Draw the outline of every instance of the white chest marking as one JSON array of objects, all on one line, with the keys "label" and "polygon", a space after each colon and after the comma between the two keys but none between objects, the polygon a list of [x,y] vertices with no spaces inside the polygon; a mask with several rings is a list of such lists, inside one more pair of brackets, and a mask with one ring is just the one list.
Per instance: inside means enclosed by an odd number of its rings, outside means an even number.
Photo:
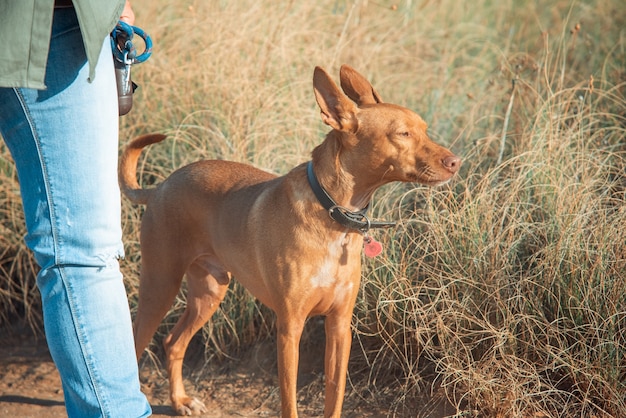
[{"label": "white chest marking", "polygon": [[343,248],[345,241],[345,233],[336,240],[330,243],[327,249],[326,255],[316,271],[311,278],[311,283],[312,287],[328,287],[336,283],[337,279],[336,275],[338,266],[338,260],[342,255],[344,248]]}]

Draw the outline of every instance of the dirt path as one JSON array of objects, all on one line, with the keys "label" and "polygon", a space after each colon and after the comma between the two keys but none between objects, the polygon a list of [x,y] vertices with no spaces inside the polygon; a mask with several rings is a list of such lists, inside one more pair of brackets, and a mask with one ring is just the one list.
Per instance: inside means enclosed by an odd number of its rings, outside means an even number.
[{"label": "dirt path", "polygon": [[[18,336],[0,339],[0,417],[31,418],[48,418],[66,417],[60,379],[43,339],[36,340],[31,336]],[[260,344],[238,360],[233,360],[229,369],[212,374],[209,378],[200,378],[191,374],[187,383],[187,388],[196,388],[190,393],[204,401],[210,412],[203,417],[278,417],[279,396],[275,380],[275,354],[270,342]],[[300,379],[305,381],[298,394],[302,417],[320,416],[323,408],[323,385],[320,371],[322,362],[319,353],[310,353],[310,359],[303,364]],[[154,417],[164,417],[175,416],[168,405],[167,382],[161,371],[147,363],[141,370],[142,387],[153,407]],[[364,404],[360,406],[346,402],[344,417],[380,417],[387,416],[386,412]]]},{"label": "dirt path", "polygon": [[[4,340],[0,348],[0,417],[31,418],[55,418],[66,417],[60,378],[48,351],[45,341],[19,337]],[[210,412],[203,417],[249,417],[276,416],[274,408],[279,395],[271,385],[269,376],[259,376],[258,370],[249,375],[233,369],[232,373],[217,377],[216,381],[189,383],[188,387],[198,387],[194,394],[204,400]],[[142,369],[142,388],[148,397],[153,409],[153,417],[164,417],[175,416],[168,404],[167,384],[164,376],[153,367],[145,366]]]}]

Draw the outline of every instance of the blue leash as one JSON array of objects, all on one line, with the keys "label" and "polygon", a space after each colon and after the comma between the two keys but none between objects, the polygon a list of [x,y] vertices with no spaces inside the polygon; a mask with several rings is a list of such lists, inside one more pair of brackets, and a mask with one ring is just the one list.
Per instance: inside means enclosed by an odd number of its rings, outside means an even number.
[{"label": "blue leash", "polygon": [[[116,75],[119,111],[120,116],[127,114],[132,109],[132,96],[137,86],[131,79],[131,65],[144,62],[151,56],[152,50],[152,39],[141,29],[121,21],[120,20],[111,33],[110,37]],[[144,52],[138,55],[132,41],[135,34],[139,36],[144,40],[145,46]]]},{"label": "blue leash", "polygon": [[[120,20],[111,34],[111,44],[114,57],[120,62],[126,64],[144,63],[152,54],[152,41],[149,35],[141,29],[135,26],[132,26]],[[132,41],[135,33],[144,40],[145,45],[145,49],[143,53],[138,56]],[[122,36],[125,40],[123,49],[119,48],[118,37]]]}]

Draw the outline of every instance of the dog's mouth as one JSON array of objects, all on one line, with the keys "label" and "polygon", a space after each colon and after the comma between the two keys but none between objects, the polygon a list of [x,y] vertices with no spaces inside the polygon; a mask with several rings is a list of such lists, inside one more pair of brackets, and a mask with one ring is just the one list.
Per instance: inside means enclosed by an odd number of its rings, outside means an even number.
[{"label": "dog's mouth", "polygon": [[441,160],[439,165],[433,166],[432,164],[428,163],[418,166],[415,171],[414,171],[408,175],[414,176],[413,182],[417,182],[432,187],[443,185],[451,180],[459,170],[461,163],[461,159],[452,154],[450,154]]},{"label": "dog's mouth", "polygon": [[418,171],[412,172],[407,173],[407,182],[418,183],[427,186],[434,187],[443,185],[451,181],[455,174],[455,172],[445,171],[443,173],[439,172],[435,172],[431,167],[425,167]]}]

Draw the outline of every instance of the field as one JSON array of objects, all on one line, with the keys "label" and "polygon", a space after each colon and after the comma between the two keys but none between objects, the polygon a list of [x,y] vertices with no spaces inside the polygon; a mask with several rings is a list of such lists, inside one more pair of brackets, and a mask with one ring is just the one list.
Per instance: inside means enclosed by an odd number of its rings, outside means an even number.
[{"label": "field", "polygon": [[[414,109],[428,124],[431,137],[464,158],[460,173],[449,185],[432,189],[413,184],[392,184],[377,191],[373,203],[374,217],[399,221],[395,229],[375,233],[386,249],[380,257],[364,260],[363,280],[353,320],[354,343],[349,370],[346,416],[437,417],[625,417],[626,411],[626,8],[622,0],[461,1],[431,0],[392,2],[384,0],[254,1],[134,0],[137,24],[151,35],[155,44],[152,59],[133,68],[133,79],[139,85],[132,113],[121,118],[120,141],[148,132],[167,133],[168,141],[150,148],[140,162],[142,184],[156,184],[181,165],[200,159],[218,158],[244,162],[281,174],[307,159],[328,130],[319,117],[312,90],[313,67],[322,65],[337,81],[339,65],[347,63],[369,78],[384,100]],[[235,283],[212,321],[194,339],[186,372],[190,387],[247,367],[252,352],[270,360],[263,381],[268,402],[256,416],[275,414],[278,404],[273,356],[274,320],[271,312]],[[24,227],[15,172],[6,148],[0,150],[0,329],[23,329],[41,336],[40,303],[34,277],[37,268],[23,243]],[[301,349],[313,353],[298,394],[309,416],[321,415],[322,366],[317,360],[324,322],[316,317],[308,323]],[[138,239],[141,208],[123,202],[126,257],[122,262],[132,310],[135,306],[140,261]],[[145,382],[164,379],[158,336],[141,366]],[[184,309],[185,294],[181,292],[158,333],[163,337]]]}]

